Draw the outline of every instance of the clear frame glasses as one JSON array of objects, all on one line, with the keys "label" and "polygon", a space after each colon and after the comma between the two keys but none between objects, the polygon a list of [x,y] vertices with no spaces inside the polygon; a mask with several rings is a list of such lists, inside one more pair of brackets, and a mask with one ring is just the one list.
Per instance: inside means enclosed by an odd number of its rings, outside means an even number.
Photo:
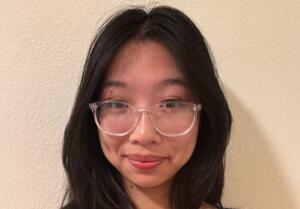
[{"label": "clear frame glasses", "polygon": [[98,128],[109,135],[116,136],[125,136],[135,129],[140,119],[143,112],[149,112],[152,127],[161,134],[170,137],[174,137],[181,136],[188,133],[192,128],[197,118],[198,112],[202,109],[202,105],[179,100],[167,100],[146,109],[137,108],[126,102],[115,100],[108,100],[99,102],[92,103],[88,104],[93,114],[95,122]]}]

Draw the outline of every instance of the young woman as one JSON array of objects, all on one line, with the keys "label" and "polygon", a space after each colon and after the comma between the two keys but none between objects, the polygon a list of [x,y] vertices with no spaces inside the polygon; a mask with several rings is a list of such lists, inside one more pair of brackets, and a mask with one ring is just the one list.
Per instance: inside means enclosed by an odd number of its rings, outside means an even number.
[{"label": "young woman", "polygon": [[142,8],[131,8],[118,12],[102,26],[92,44],[85,65],[81,82],[71,116],[65,131],[63,151],[63,163],[68,176],[69,184],[66,194],[68,202],[64,209],[192,209],[223,208],[221,201],[224,179],[224,155],[229,138],[232,120],[229,108],[218,81],[215,69],[203,36],[189,18],[177,9],[164,6],[159,6],[148,11]]}]

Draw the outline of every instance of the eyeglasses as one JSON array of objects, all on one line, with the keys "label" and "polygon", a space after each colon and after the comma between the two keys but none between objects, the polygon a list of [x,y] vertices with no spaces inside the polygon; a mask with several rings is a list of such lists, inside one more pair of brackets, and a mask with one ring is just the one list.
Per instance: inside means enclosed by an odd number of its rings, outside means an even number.
[{"label": "eyeglasses", "polygon": [[198,111],[202,110],[202,105],[178,100],[166,100],[147,109],[139,109],[125,102],[116,100],[107,100],[98,102],[88,104],[93,114],[95,122],[98,128],[107,134],[114,136],[125,136],[135,129],[141,117],[141,113],[148,112],[150,116],[151,123],[154,129],[164,136],[172,137],[181,136],[188,133],[192,128],[196,120]]}]

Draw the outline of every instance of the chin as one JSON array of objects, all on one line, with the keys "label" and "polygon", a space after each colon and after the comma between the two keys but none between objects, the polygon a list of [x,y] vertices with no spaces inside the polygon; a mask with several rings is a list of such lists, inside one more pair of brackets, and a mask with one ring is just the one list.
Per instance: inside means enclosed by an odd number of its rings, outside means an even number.
[{"label": "chin", "polygon": [[125,176],[124,177],[128,183],[131,183],[138,187],[147,188],[152,188],[160,186],[169,184],[171,182],[170,179],[162,179],[162,177],[160,176],[150,176],[140,175],[137,175],[133,176],[129,176],[131,177]]}]

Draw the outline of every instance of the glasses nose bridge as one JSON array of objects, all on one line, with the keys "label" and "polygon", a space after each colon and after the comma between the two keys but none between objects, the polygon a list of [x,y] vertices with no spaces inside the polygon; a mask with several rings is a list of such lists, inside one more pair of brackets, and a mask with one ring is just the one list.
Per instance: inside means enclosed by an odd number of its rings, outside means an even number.
[{"label": "glasses nose bridge", "polygon": [[141,117],[143,112],[145,112],[149,114],[150,118],[154,117],[153,116],[152,113],[152,109],[148,108],[143,108],[135,110],[139,113],[139,119]]},{"label": "glasses nose bridge", "polygon": [[150,123],[154,129],[157,129],[155,124],[154,123],[153,119],[152,108],[150,107],[144,107],[142,108],[136,109],[136,112],[138,112],[138,117],[136,125],[137,127],[137,125],[140,121],[142,117],[142,113],[144,112],[149,114]]}]

